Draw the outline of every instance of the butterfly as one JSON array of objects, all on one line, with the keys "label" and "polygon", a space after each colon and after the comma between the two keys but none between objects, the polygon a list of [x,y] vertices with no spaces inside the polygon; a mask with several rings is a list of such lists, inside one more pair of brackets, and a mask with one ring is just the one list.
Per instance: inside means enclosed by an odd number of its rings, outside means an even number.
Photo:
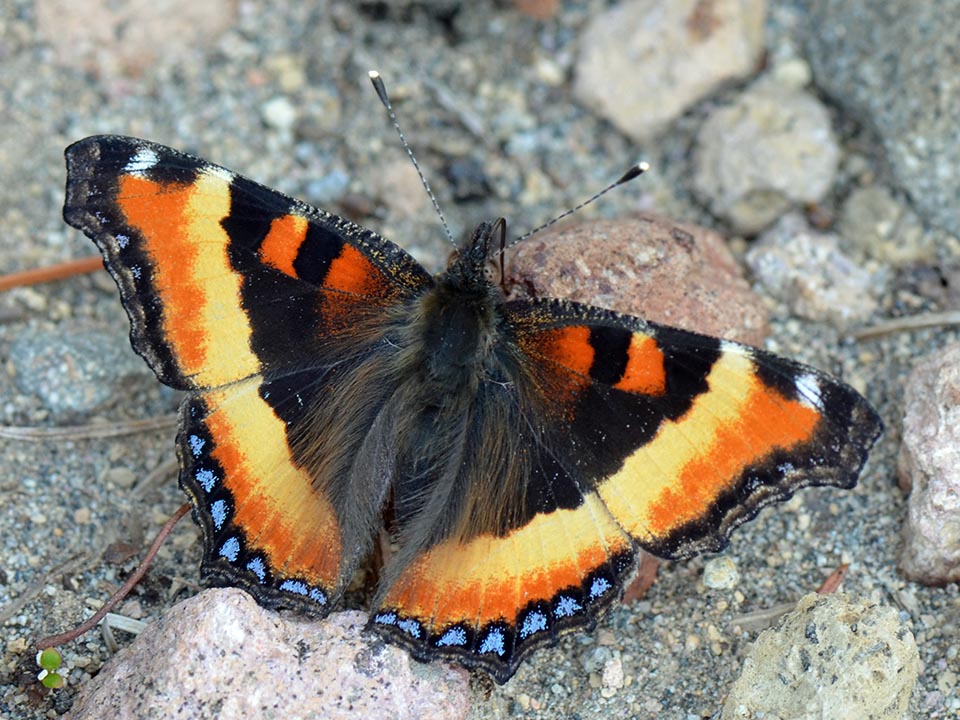
[{"label": "butterfly", "polygon": [[769,505],[810,484],[852,487],[882,426],[878,416],[855,390],[822,372],[762,350],[559,299],[507,299],[488,268],[503,242],[504,221],[482,222],[439,274],[432,275],[400,247],[351,221],[305,204],[204,160],[141,139],[96,135],[67,147],[66,221],[97,243],[130,318],[132,344],[164,384],[185,392],[176,444],[183,487],[203,536],[202,574],[213,584],[243,587],[263,605],[322,616],[333,608],[386,525],[398,549],[385,562],[371,606],[369,627],[420,660],[449,659],[507,682],[530,652],[575,629],[590,628],[635,571],[639,550],[675,560],[723,548],[733,530]]}]

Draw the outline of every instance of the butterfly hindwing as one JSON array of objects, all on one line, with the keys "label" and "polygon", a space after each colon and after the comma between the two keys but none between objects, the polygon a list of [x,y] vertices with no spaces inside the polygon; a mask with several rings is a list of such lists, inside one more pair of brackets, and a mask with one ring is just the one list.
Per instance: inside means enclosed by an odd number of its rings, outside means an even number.
[{"label": "butterfly hindwing", "polygon": [[339,566],[342,553],[340,522],[328,496],[318,489],[290,452],[285,423],[263,397],[266,384],[259,375],[225,387],[198,393],[182,404],[178,449],[181,465],[181,485],[190,497],[204,538],[203,574],[218,584],[242,586],[267,606],[294,606],[315,615],[326,613],[340,591]]}]

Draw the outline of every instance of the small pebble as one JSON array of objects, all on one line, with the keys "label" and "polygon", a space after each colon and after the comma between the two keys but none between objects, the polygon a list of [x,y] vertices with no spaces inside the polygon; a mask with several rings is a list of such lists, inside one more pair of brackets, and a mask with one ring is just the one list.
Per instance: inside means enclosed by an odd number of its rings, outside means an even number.
[{"label": "small pebble", "polygon": [[709,560],[705,563],[703,571],[703,582],[706,587],[712,589],[724,590],[731,589],[737,585],[739,581],[739,573],[736,565],[732,558],[728,556],[723,556]]},{"label": "small pebble", "polygon": [[287,96],[277,96],[264,103],[261,109],[261,114],[264,121],[268,126],[281,131],[291,131],[295,124],[298,116],[297,109]]}]

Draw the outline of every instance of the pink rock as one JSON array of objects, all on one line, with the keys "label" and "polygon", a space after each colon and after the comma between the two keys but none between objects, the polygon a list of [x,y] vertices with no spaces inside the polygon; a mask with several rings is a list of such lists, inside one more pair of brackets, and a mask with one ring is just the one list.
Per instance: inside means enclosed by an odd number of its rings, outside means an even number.
[{"label": "pink rock", "polygon": [[905,577],[925,584],[938,585],[960,581],[960,343],[941,350],[916,366],[907,383],[903,435],[898,465],[901,485],[910,491],[908,517],[904,529],[905,543],[900,560],[900,567]]},{"label": "pink rock", "polygon": [[534,296],[565,298],[637,316],[656,322],[760,346],[768,333],[767,314],[759,297],[753,293],[720,235],[706,228],[678,223],[650,214],[616,220],[595,220],[545,231],[518,245],[508,270],[508,277]]},{"label": "pink rock", "polygon": [[438,663],[425,665],[412,660],[407,653],[361,632],[367,619],[363,612],[340,612],[320,621],[289,617],[259,607],[247,593],[236,589],[212,589],[176,605],[148,627],[129,647],[123,649],[82,689],[68,716],[74,720],[162,718],[217,718],[221,720],[268,717],[305,718],[465,718],[469,705],[467,671]]}]

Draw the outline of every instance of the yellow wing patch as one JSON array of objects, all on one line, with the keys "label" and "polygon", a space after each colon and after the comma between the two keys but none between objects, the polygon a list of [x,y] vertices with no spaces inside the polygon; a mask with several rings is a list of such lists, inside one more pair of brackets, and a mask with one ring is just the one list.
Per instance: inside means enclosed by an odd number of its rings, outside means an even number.
[{"label": "yellow wing patch", "polygon": [[149,260],[162,314],[164,335],[182,372],[198,386],[217,386],[258,372],[261,364],[250,346],[250,325],[240,305],[241,277],[231,269],[227,251],[230,239],[219,222],[230,213],[230,177],[214,171],[203,171],[192,184],[162,184],[135,174],[120,176],[117,203],[129,225],[144,237],[143,250]]}]

